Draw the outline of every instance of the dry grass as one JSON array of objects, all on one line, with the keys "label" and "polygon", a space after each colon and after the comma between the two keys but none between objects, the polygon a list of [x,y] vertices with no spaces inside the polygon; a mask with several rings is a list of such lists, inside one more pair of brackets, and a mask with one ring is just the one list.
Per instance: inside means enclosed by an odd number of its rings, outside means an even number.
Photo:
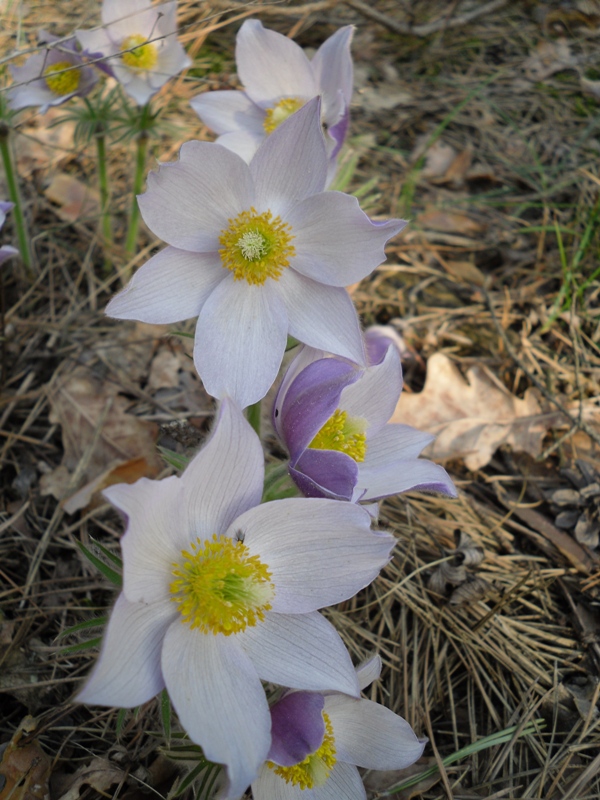
[{"label": "dry grass", "polygon": [[[351,4],[329,2],[300,11],[293,4],[265,9],[265,21],[312,47],[341,24],[355,23],[358,82],[352,145],[359,158],[350,191],[374,182],[364,198],[372,215],[407,214],[413,224],[391,249],[387,264],[354,292],[365,322],[390,322],[401,332],[409,352],[405,375],[408,392],[422,389],[428,356],[441,350],[463,369],[481,363],[518,397],[535,384],[544,410],[556,413],[558,400],[578,422],[578,403],[600,395],[600,319],[598,311],[598,103],[580,84],[593,66],[598,38],[596,12],[511,4],[469,24],[423,37],[400,36],[364,17]],[[352,601],[329,612],[357,661],[376,649],[386,665],[372,696],[403,715],[432,742],[427,756],[441,767],[441,781],[420,784],[423,798],[536,798],[568,800],[600,798],[598,554],[556,540],[547,492],[568,485],[560,470],[577,457],[598,465],[598,448],[592,436],[566,424],[545,440],[546,452],[540,461],[503,448],[487,466],[470,473],[459,459],[447,465],[461,490],[459,501],[414,495],[385,502],[380,521],[399,537],[395,557],[378,581]],[[157,330],[107,322],[100,311],[131,268],[143,262],[157,244],[143,231],[139,255],[128,265],[121,246],[132,167],[132,147],[120,142],[111,150],[110,165],[117,242],[110,255],[117,271],[106,277],[95,218],[63,223],[44,192],[55,170],[95,183],[93,148],[62,143],[41,153],[22,185],[39,268],[37,280],[28,286],[15,271],[4,270],[4,330],[0,424],[3,504],[0,519],[0,741],[9,742],[27,713],[35,717],[35,728],[19,745],[38,741],[50,760],[44,767],[53,799],[62,797],[74,771],[92,764],[109,780],[103,789],[82,788],[82,796],[138,797],[145,786],[165,798],[173,786],[175,768],[158,751],[162,725],[158,701],[130,713],[74,707],[69,699],[93,660],[89,650],[63,649],[100,633],[91,628],[65,640],[58,637],[72,625],[104,615],[113,591],[77,548],[96,538],[116,552],[122,527],[108,506],[95,505],[70,517],[52,496],[40,494],[39,479],[62,463],[65,444],[49,403],[72,376],[84,374],[128,400],[128,412],[153,426],[190,418],[201,433],[210,407],[191,377],[172,392],[155,390],[149,379],[155,357],[166,341]],[[241,4],[181,3],[182,35],[196,60],[194,75],[181,78],[157,99],[170,126],[153,146],[153,155],[169,161],[190,137],[210,138],[185,102],[201,89],[234,86],[233,23],[256,10]],[[460,605],[428,588],[432,573],[451,558],[457,528],[484,550],[484,559],[468,568],[470,597]],[[4,51],[11,51],[18,30],[22,47],[48,17],[49,5],[31,3],[25,16],[10,2],[5,9]],[[525,62],[540,42],[553,46],[566,42],[578,65],[538,79]],[[374,7],[396,21],[424,23],[439,17],[448,4],[379,0]],[[435,146],[452,145],[459,160],[450,173],[426,177],[416,147],[420,141]],[[514,725],[514,739],[445,767],[441,760],[470,743]],[[66,15],[51,29],[60,35],[96,22],[96,3],[62,4]],[[33,112],[21,116],[16,143],[45,138]],[[71,490],[77,489],[98,441],[92,437],[71,472]],[[381,796],[400,776],[369,776],[373,796]],[[34,743],[24,779],[43,756]],[[540,720],[537,732],[518,735],[530,722]],[[179,354],[184,346],[174,337],[166,345]],[[159,441],[175,448],[169,431]],[[390,109],[381,99],[400,98]],[[454,215],[440,225],[440,213]]]}]

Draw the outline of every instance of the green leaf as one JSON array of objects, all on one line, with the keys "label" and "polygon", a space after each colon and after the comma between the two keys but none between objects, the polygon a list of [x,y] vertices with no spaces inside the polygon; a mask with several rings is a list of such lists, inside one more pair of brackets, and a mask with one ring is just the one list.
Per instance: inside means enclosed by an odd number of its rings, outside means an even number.
[{"label": "green leaf", "polygon": [[99,627],[103,627],[108,621],[108,616],[106,616],[90,619],[77,624],[66,629],[59,634],[57,638],[63,638],[83,630]]},{"label": "green leaf", "polygon": [[62,648],[61,648],[56,652],[60,655],[68,655],[99,647],[103,637],[98,637],[76,644]]},{"label": "green leaf", "polygon": [[120,573],[114,570],[98,558],[90,551],[81,542],[77,542],[77,545],[86,558],[112,583],[116,586],[121,587],[122,583],[122,577]]},{"label": "green leaf", "polygon": [[171,738],[171,704],[166,688],[160,694],[161,715],[164,734],[166,741],[169,742]]},{"label": "green leaf", "polygon": [[189,463],[190,459],[183,455],[162,446],[158,446],[159,451],[166,462],[177,470],[183,472]]}]

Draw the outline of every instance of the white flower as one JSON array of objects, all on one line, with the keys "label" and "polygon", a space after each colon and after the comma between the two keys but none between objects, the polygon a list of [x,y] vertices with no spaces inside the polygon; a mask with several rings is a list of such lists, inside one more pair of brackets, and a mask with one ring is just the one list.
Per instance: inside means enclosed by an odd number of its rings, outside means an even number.
[{"label": "white flower", "polygon": [[126,92],[140,105],[145,104],[170,79],[192,63],[177,39],[177,0],[159,5],[152,5],[150,0],[104,0],[102,7],[102,26],[93,30],[76,32],[77,37],[88,56],[95,57],[105,56],[109,67]]},{"label": "white flower", "polygon": [[229,785],[225,796],[237,798],[256,777],[271,745],[269,710],[261,680],[312,691],[335,690],[358,696],[358,684],[348,653],[333,626],[316,609],[347,599],[374,579],[388,558],[394,540],[389,535],[370,531],[369,515],[360,507],[331,500],[290,499],[261,504],[264,468],[261,443],[237,407],[227,399],[221,406],[219,421],[210,439],[181,476],[158,481],[143,479],[132,485],[118,485],[105,490],[105,496],[129,518],[123,541],[124,584],[109,621],[99,660],[77,699],[92,704],[133,707],[149,700],[166,687],[181,722],[191,739],[201,746],[208,759],[227,766]]}]

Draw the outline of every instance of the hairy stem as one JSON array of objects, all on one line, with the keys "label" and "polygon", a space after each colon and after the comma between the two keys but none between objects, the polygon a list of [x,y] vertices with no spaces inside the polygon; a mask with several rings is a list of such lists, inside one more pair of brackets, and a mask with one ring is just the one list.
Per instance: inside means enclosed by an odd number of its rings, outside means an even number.
[{"label": "hairy stem", "polygon": [[[105,253],[107,252],[112,243],[112,230],[109,203],[110,197],[109,193],[108,176],[106,154],[106,141],[104,133],[98,133],[96,137],[98,168],[98,175],[101,205],[101,231]],[[110,262],[107,256],[105,256],[105,267],[109,266]]]},{"label": "hairy stem", "polygon": [[0,150],[5,171],[10,201],[14,203],[13,218],[17,234],[20,254],[28,277],[32,277],[34,273],[29,238],[23,213],[20,194],[13,165],[9,139],[9,128],[4,124],[0,122]]}]

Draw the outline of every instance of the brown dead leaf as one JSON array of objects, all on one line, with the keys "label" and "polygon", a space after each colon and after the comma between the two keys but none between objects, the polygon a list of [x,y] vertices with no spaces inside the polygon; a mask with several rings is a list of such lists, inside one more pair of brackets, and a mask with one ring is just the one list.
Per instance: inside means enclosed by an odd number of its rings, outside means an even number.
[{"label": "brown dead leaf", "polygon": [[102,479],[107,486],[115,467],[122,470],[119,474],[125,479],[127,474],[135,481],[140,475],[140,464],[144,474],[152,478],[161,470],[162,464],[154,445],[158,430],[155,425],[126,412],[130,401],[118,394],[119,388],[113,381],[103,382],[93,376],[87,367],[79,366],[67,377],[54,385],[49,394],[51,408],[50,423],[61,425],[64,451],[63,462],[57,470],[42,478],[41,485],[43,494],[51,493],[60,500],[66,500],[77,486]]},{"label": "brown dead leaf", "polygon": [[37,170],[49,169],[58,164],[70,161],[76,154],[73,147],[75,124],[69,121],[50,127],[52,122],[64,115],[63,109],[52,108],[42,117],[36,115],[31,125],[24,126],[19,129],[19,134],[15,139],[15,149],[19,175],[27,177]]},{"label": "brown dead leaf", "polygon": [[68,222],[74,222],[78,220],[95,219],[100,213],[100,200],[99,193],[72,175],[65,173],[56,174],[44,193],[49,200],[60,207],[55,211],[61,220]]},{"label": "brown dead leaf", "polygon": [[572,53],[568,42],[564,39],[558,39],[554,41],[540,41],[531,55],[521,64],[528,80],[536,82],[544,81],[555,73],[568,69],[576,69],[578,58]]},{"label": "brown dead leaf", "polygon": [[32,717],[28,716],[23,721],[4,750],[0,764],[0,797],[12,800],[49,800],[49,780],[52,764],[52,760],[42,749],[38,741],[29,737],[37,727],[37,721]]},{"label": "brown dead leaf", "polygon": [[444,261],[442,263],[447,272],[453,276],[456,280],[478,286],[484,286],[486,282],[486,277],[476,265],[469,261]]},{"label": "brown dead leaf", "polygon": [[87,786],[94,790],[103,796],[109,796],[104,794],[113,786],[122,784],[126,779],[127,775],[124,771],[106,759],[102,758],[94,758],[89,765],[82,766],[74,775],[72,784],[68,790],[60,797],[60,800],[78,800],[81,788]]},{"label": "brown dead leaf", "polygon": [[486,229],[483,225],[465,214],[444,211],[429,206],[422,214],[418,215],[415,221],[421,228],[450,233],[456,233],[470,236],[482,233]]},{"label": "brown dead leaf", "polygon": [[[365,788],[371,792],[384,792],[414,776],[418,776],[437,764],[435,757],[421,757],[417,762],[402,770],[390,770],[374,771],[367,774],[364,781]],[[393,796],[394,800],[410,800],[427,791],[441,779],[440,773],[436,771],[434,775],[427,776],[412,786],[399,792],[394,792]]]},{"label": "brown dead leaf", "polygon": [[458,154],[454,147],[446,143],[441,139],[437,139],[430,147],[426,149],[427,142],[429,138],[427,135],[418,139],[411,155],[411,161],[416,162],[426,152],[425,164],[421,172],[421,177],[429,180],[443,177],[455,160]]},{"label": "brown dead leaf", "polygon": [[181,352],[175,352],[169,349],[161,349],[152,360],[148,381],[147,388],[150,392],[161,388],[171,388],[178,387],[179,383],[179,373],[182,367],[182,356],[185,357]]},{"label": "brown dead leaf", "polygon": [[474,470],[486,465],[501,444],[510,444],[515,451],[524,451],[535,457],[541,452],[542,441],[549,428],[557,423],[556,414],[543,414],[533,393],[529,389],[523,399],[516,398],[481,366],[477,365],[468,370],[466,380],[452,361],[440,352],[429,357],[425,385],[422,392],[415,394],[402,393],[391,421],[407,424],[436,435],[436,439],[427,450],[428,456],[440,461],[462,456],[467,467]]}]

